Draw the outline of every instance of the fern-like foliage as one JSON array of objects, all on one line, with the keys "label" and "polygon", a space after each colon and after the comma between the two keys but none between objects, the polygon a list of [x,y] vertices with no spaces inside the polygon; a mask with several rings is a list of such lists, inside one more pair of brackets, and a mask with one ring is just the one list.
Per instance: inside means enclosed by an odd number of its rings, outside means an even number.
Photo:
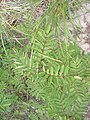
[{"label": "fern-like foliage", "polygon": [[[90,60],[90,56],[88,55],[84,55],[80,53],[80,50],[75,43],[73,44],[67,44],[64,42],[58,41],[54,39],[53,34],[54,33],[50,25],[45,25],[47,26],[43,29],[39,28],[37,32],[35,32],[35,37],[34,34],[30,35],[29,41],[31,41],[29,43],[24,50],[19,49],[19,50],[15,49],[13,50],[13,54],[11,56],[12,63],[14,70],[15,74],[21,76],[19,77],[23,77],[21,79],[17,79],[17,84],[16,82],[14,83],[18,91],[24,92],[24,91],[28,90],[31,95],[36,97],[36,99],[41,100],[43,101],[44,105],[44,110],[46,110],[48,114],[48,119],[53,118],[57,120],[61,117],[66,116],[67,119],[71,118],[77,120],[81,120],[85,111],[86,106],[88,101],[90,98],[90,94],[88,90],[90,86],[90,66],[89,62]],[[25,77],[27,78],[25,81]]]},{"label": "fern-like foliage", "polygon": [[[32,17],[28,16],[27,20],[22,24],[13,27],[9,25],[9,32],[14,31],[19,32],[20,36],[22,33],[28,41],[28,44],[22,46],[15,44],[8,47],[7,43],[4,47],[3,33],[6,35],[4,29],[6,28],[0,25],[0,29],[4,32],[0,32],[1,37],[1,41],[3,45],[4,50],[7,56],[0,54],[1,64],[2,68],[0,70],[1,75],[0,80],[0,91],[1,89],[0,98],[0,107],[1,119],[7,119],[3,117],[5,114],[14,112],[12,119],[20,119],[25,118],[23,119],[39,120],[37,119],[44,120],[82,120],[87,105],[90,98],[90,92],[88,92],[90,85],[90,55],[83,54],[74,41],[73,44],[68,40],[73,38],[72,37],[67,24],[67,20],[71,20],[70,21],[74,27],[71,14],[74,8],[77,9],[75,1],[68,2],[67,0],[60,0],[62,1],[56,0],[56,2],[51,0],[47,11],[39,18],[35,21],[32,21]],[[64,42],[62,35],[65,35]],[[4,66],[6,69],[2,69]],[[12,110],[11,107],[15,107]],[[35,2],[35,3],[39,0],[36,0]],[[3,51],[2,49],[2,53],[4,53]],[[24,113],[24,118],[23,116]]]}]

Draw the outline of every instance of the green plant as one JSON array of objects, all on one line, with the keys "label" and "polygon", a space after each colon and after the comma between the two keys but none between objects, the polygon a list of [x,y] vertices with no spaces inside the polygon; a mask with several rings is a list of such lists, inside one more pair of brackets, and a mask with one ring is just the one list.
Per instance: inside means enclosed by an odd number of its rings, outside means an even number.
[{"label": "green plant", "polygon": [[[83,54],[74,41],[72,44],[70,41],[72,37],[67,25],[67,17],[70,17],[71,13],[70,9],[76,5],[75,1],[70,1],[75,3],[73,6],[70,6],[68,1],[61,1],[61,2],[57,0],[56,3],[52,2],[51,1],[50,6],[43,16],[39,18],[34,22],[32,21],[30,16],[28,14],[27,20],[14,28],[17,30],[22,32],[24,37],[28,39],[28,44],[23,46],[15,44],[13,48],[9,43],[9,47],[4,46],[7,53],[7,58],[5,55],[1,55],[2,64],[2,68],[7,68],[0,71],[2,73],[3,73],[0,79],[1,83],[1,90],[2,88],[1,98],[4,100],[0,104],[2,108],[3,108],[5,112],[1,111],[2,115],[6,113],[11,114],[12,120],[13,119],[20,119],[25,118],[23,119],[39,120],[37,119],[44,120],[52,120],[50,119],[59,120],[82,120],[88,101],[90,98],[90,94],[88,90],[90,86],[90,56],[87,54]],[[58,5],[58,10],[60,13],[58,17],[56,9]],[[73,23],[72,17],[68,19]],[[65,41],[62,41],[63,37],[59,37],[63,35]],[[2,103],[6,104],[5,108]],[[72,24],[74,28],[76,27]],[[59,28],[59,24],[61,25]],[[11,112],[14,111],[14,115],[13,112]],[[10,95],[11,92],[11,97]]]},{"label": "green plant", "polygon": [[[31,35],[30,39],[30,44],[25,47],[24,50],[18,49],[20,50],[14,49],[13,57],[11,54],[12,62],[15,74],[20,76],[20,77],[19,81],[17,78],[17,83],[16,82],[15,80],[15,85],[18,83],[19,87],[15,88],[20,92],[24,92],[24,90],[26,95],[27,90],[31,95],[36,97],[38,100],[42,100],[44,103],[44,108],[47,112],[50,120],[53,116],[56,120],[59,119],[59,116],[66,116],[68,120],[70,116],[74,119],[80,120],[81,119],[86,107],[87,101],[88,101],[90,97],[90,93],[88,91],[90,84],[90,80],[89,82],[90,76],[90,64],[89,66],[90,56],[88,55],[84,55],[80,53],[80,50],[75,43],[73,44],[67,44],[64,42],[55,40],[53,37],[53,32],[50,25],[46,25],[48,26],[42,29],[41,28],[36,32],[35,36]],[[22,81],[22,77],[23,75],[23,79]]]}]

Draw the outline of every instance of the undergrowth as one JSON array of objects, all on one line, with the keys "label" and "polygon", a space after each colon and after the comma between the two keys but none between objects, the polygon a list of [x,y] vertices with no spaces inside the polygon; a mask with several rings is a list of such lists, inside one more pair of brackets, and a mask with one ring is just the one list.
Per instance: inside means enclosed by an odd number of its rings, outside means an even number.
[{"label": "undergrowth", "polygon": [[[0,29],[1,42],[0,63],[0,119],[3,120],[82,120],[90,97],[90,93],[88,92],[90,85],[90,55],[86,54],[80,50],[74,40],[68,28],[67,21],[70,21],[73,27],[75,33],[76,35],[76,25],[73,24],[73,18],[72,12],[74,8],[77,10],[77,4],[73,1],[69,4],[68,0],[64,1],[57,1],[55,3],[51,1],[50,5],[44,14],[35,21],[32,20],[32,16],[30,16],[28,12],[26,15],[26,20],[22,23],[16,26],[13,26],[8,23],[4,21],[4,24],[1,24]],[[19,34],[21,38],[16,38],[14,41],[15,34]],[[9,43],[7,40],[7,34],[8,35]],[[10,37],[12,37],[13,41],[11,41]],[[0,20],[2,22],[2,16]],[[73,40],[73,42],[70,41]],[[8,32],[9,29],[9,34]]]}]

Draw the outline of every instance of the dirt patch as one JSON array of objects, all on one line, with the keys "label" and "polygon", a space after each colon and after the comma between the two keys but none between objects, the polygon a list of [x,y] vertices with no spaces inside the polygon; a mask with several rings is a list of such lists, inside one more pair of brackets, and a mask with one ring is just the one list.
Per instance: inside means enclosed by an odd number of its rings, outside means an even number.
[{"label": "dirt patch", "polygon": [[[80,16],[78,20],[77,19],[75,20],[79,21],[81,29],[81,33],[79,33],[77,40],[78,41],[78,45],[81,49],[87,53],[90,53],[90,3],[85,3],[85,5],[84,3],[78,12],[79,16]],[[83,13],[85,14],[82,14]]]}]

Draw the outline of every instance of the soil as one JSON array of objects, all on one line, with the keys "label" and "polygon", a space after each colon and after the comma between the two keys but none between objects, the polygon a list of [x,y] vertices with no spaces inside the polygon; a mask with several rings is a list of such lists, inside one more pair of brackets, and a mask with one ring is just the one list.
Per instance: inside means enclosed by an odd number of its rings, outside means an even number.
[{"label": "soil", "polygon": [[[82,32],[78,35],[79,37],[78,38],[79,40],[78,45],[81,49],[87,53],[90,53],[90,2],[83,4],[81,8],[78,12],[78,14],[81,16],[79,18],[81,26]],[[84,13],[82,16],[82,11]]]}]

